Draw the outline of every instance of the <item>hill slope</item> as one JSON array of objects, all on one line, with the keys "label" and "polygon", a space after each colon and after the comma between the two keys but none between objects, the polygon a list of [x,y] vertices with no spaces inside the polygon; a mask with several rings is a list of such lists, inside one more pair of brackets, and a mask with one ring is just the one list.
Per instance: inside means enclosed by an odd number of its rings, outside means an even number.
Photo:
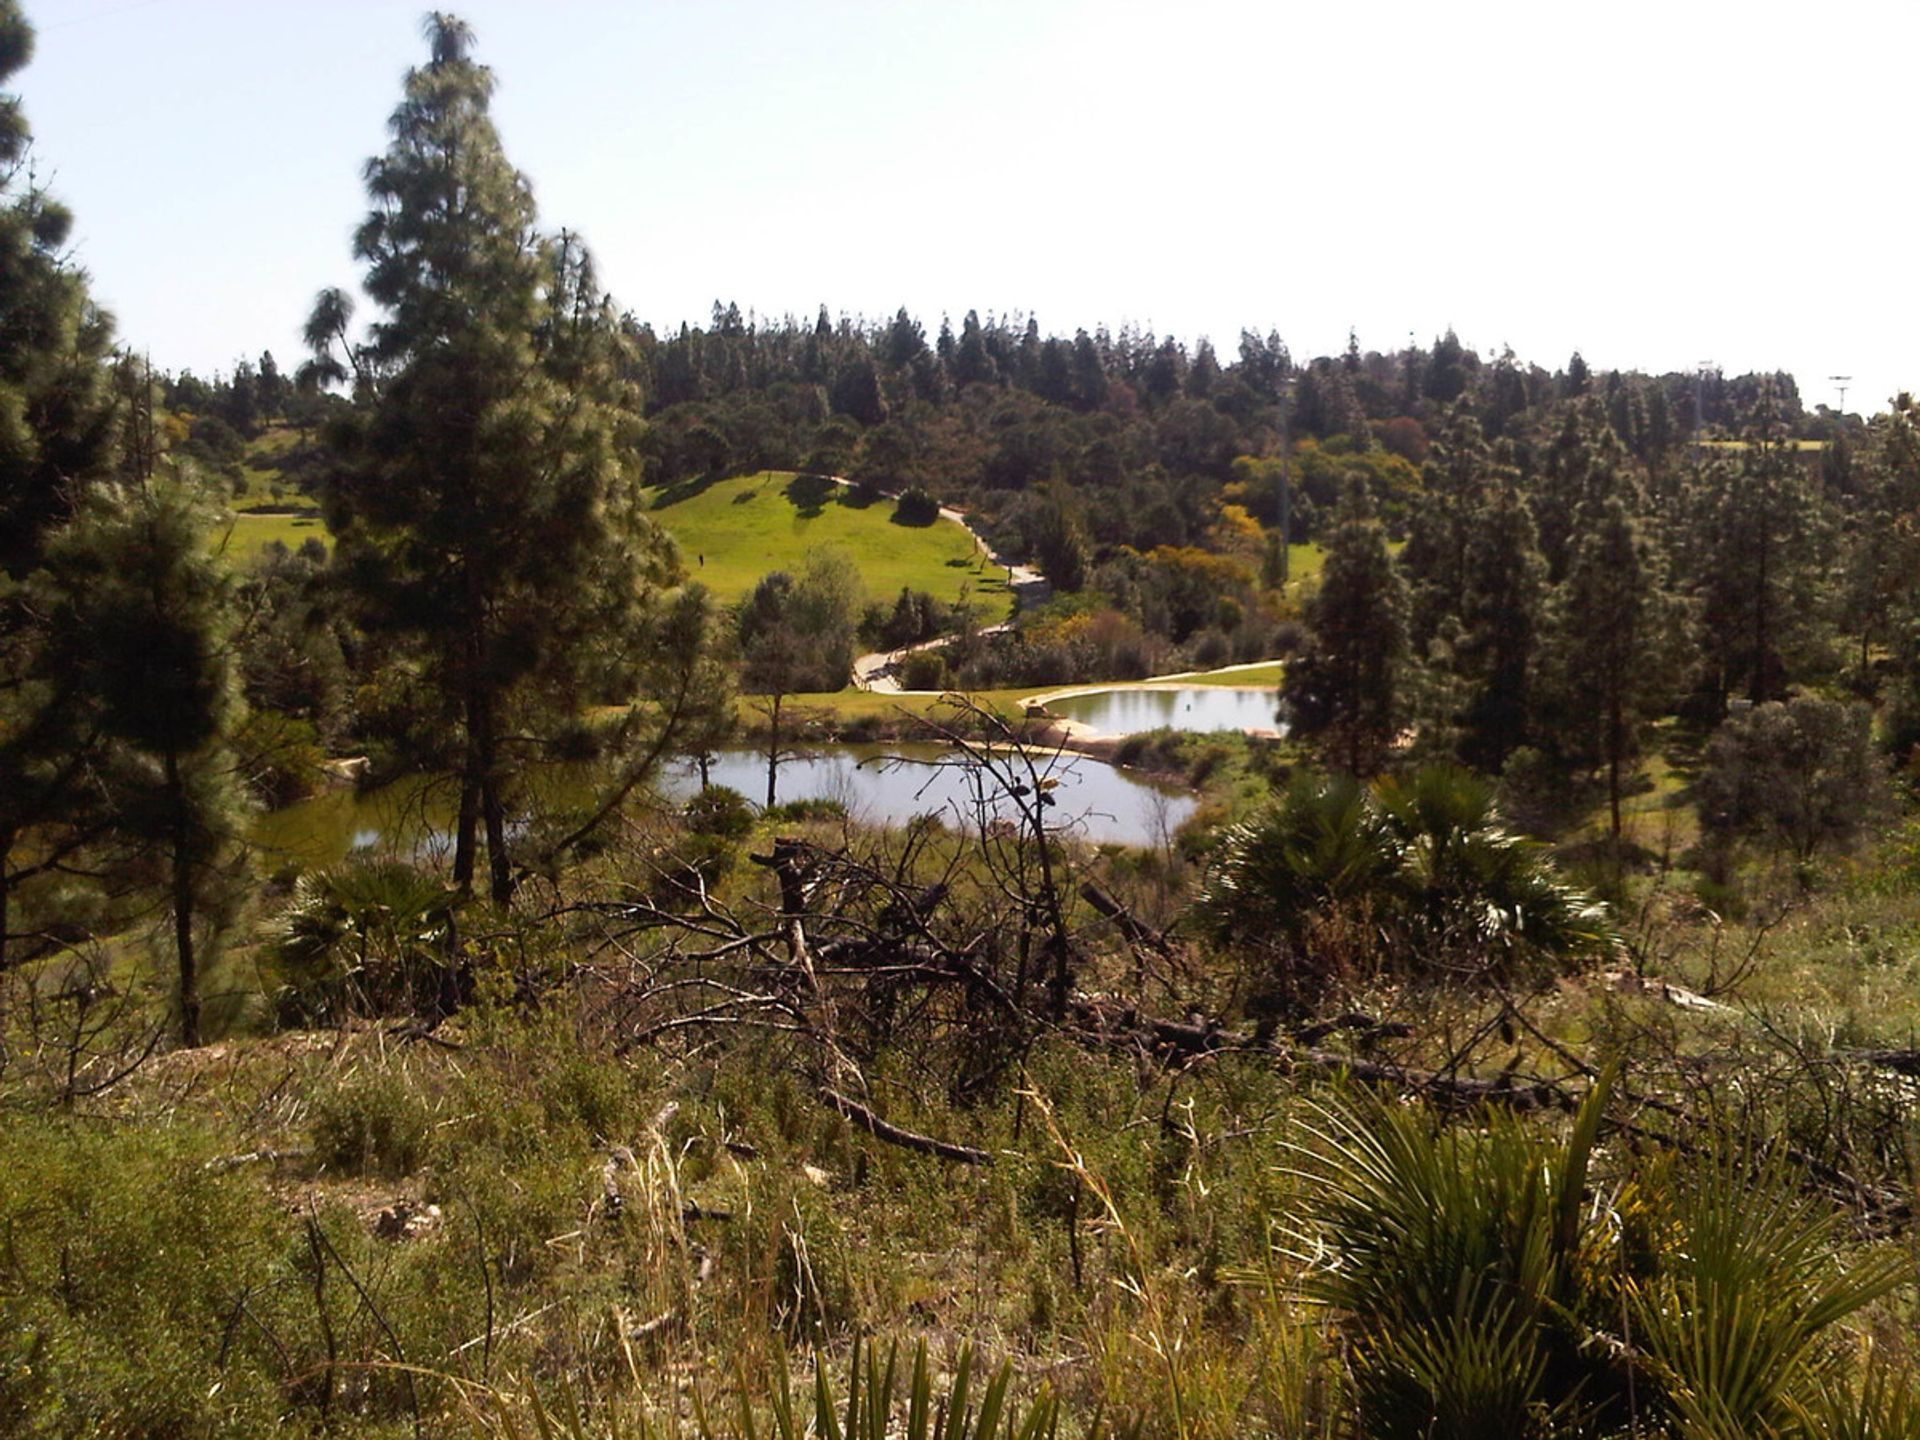
[{"label": "hill slope", "polygon": [[706,584],[724,603],[742,599],[763,576],[776,570],[800,568],[811,551],[831,546],[848,553],[864,578],[870,599],[887,600],[905,586],[952,602],[965,586],[975,601],[995,616],[1011,602],[1004,571],[988,563],[965,527],[944,518],[924,527],[894,523],[892,500],[878,499],[865,503],[849,488],[789,472],[763,472],[749,476],[677,486],[654,492],[653,518],[679,543],[688,575]]}]

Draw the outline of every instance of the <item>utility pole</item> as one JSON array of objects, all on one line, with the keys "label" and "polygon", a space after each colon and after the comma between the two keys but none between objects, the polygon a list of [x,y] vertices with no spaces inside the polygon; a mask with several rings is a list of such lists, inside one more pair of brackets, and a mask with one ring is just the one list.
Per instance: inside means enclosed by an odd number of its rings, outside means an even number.
[{"label": "utility pole", "polygon": [[1838,392],[1838,412],[1840,417],[1844,422],[1846,392],[1853,378],[1849,375],[1830,375],[1828,380],[1836,385]]},{"label": "utility pole", "polygon": [[1712,360],[1703,360],[1697,364],[1694,376],[1694,399],[1695,403],[1693,448],[1696,467],[1703,462],[1704,403],[1703,393],[1705,376],[1716,367]]}]

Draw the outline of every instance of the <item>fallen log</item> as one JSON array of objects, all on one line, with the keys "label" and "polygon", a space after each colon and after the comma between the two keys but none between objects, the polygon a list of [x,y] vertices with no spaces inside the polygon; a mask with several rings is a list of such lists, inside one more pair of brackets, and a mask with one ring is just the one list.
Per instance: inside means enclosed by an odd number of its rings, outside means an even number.
[{"label": "fallen log", "polygon": [[1080,887],[1079,894],[1097,913],[1112,921],[1125,937],[1133,944],[1144,946],[1162,954],[1167,953],[1168,943],[1163,934],[1142,922],[1129,911],[1127,907],[1093,880],[1087,880]]},{"label": "fallen log", "polygon": [[[1461,1109],[1492,1105],[1527,1111],[1550,1109],[1572,1112],[1580,1098],[1555,1081],[1508,1072],[1492,1078],[1464,1077],[1453,1073],[1422,1070],[1321,1049],[1309,1044],[1289,1044],[1219,1027],[1218,1022],[1196,1017],[1184,1022],[1137,1017],[1128,1011],[1126,1026],[1097,1025],[1081,1030],[1081,1037],[1133,1052],[1151,1051],[1187,1059],[1237,1052],[1263,1054],[1282,1066],[1331,1078],[1343,1076],[1362,1083],[1388,1086],[1406,1095],[1423,1097],[1443,1108]],[[1369,1030],[1396,1034],[1399,1028],[1378,1025],[1368,1017],[1350,1014],[1324,1027],[1307,1027],[1300,1033],[1324,1035],[1338,1029]]]},{"label": "fallen log", "polygon": [[1903,1049],[1899,1050],[1861,1050],[1842,1052],[1849,1057],[1874,1068],[1883,1069],[1910,1076],[1920,1077],[1920,1049]]},{"label": "fallen log", "polygon": [[1407,1094],[1427,1099],[1442,1108],[1461,1109],[1498,1105],[1521,1111],[1551,1110],[1576,1111],[1581,1097],[1554,1082],[1537,1077],[1521,1076],[1509,1072],[1487,1079],[1411,1069],[1321,1050],[1306,1049],[1280,1052],[1282,1058],[1296,1070],[1303,1069],[1332,1078],[1342,1076],[1365,1083],[1387,1085]]},{"label": "fallen log", "polygon": [[866,1106],[824,1085],[818,1092],[825,1103],[844,1117],[886,1143],[964,1164],[990,1166],[995,1160],[989,1152],[905,1130],[877,1116]]}]

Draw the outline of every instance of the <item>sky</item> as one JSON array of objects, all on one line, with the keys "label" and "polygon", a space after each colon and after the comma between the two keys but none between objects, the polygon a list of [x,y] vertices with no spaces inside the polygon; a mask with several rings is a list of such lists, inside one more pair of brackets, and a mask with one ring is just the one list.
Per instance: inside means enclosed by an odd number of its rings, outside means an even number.
[{"label": "sky", "polygon": [[[716,298],[762,314],[891,316],[902,304],[936,332],[942,315],[1031,313],[1049,334],[1129,323],[1234,352],[1242,329],[1277,330],[1297,356],[1403,346],[1453,327],[1467,344],[1559,368],[1577,348],[1594,368],[1793,370],[1808,404],[1836,402],[1835,374],[1853,376],[1846,407],[1869,413],[1920,381],[1920,290],[1911,283],[1913,55],[1920,52],[1920,5],[1908,0],[1449,3],[1331,0],[454,0],[499,81],[493,112],[511,160],[532,179],[544,225],[582,233],[618,303],[659,329],[705,318]],[[350,235],[366,209],[361,166],[381,148],[406,68],[426,58],[417,0],[21,0],[39,32],[35,62],[11,81],[26,103],[39,177],[76,212],[75,251],[126,342],[162,367],[211,374],[270,348],[286,370],[303,358],[298,331],[315,292],[356,279]]]}]

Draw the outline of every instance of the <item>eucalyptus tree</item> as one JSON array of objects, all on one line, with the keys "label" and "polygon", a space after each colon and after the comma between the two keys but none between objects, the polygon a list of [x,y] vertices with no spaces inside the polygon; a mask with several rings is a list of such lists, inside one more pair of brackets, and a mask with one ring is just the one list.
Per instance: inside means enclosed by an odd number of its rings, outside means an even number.
[{"label": "eucalyptus tree", "polygon": [[386,151],[366,167],[371,211],[354,238],[366,292],[382,312],[355,341],[349,301],[338,291],[322,292],[308,329],[319,377],[351,382],[361,402],[330,437],[336,454],[323,495],[341,566],[367,625],[402,640],[439,700],[459,748],[454,880],[471,890],[483,828],[492,898],[504,902],[514,888],[507,822],[513,781],[593,699],[612,698],[629,679],[679,564],[670,544],[643,513],[632,342],[596,281],[590,258],[576,236],[541,232],[529,181],[508,162],[489,111],[494,76],[472,58],[472,32],[458,18],[435,12],[425,24],[431,57],[407,75]]}]

